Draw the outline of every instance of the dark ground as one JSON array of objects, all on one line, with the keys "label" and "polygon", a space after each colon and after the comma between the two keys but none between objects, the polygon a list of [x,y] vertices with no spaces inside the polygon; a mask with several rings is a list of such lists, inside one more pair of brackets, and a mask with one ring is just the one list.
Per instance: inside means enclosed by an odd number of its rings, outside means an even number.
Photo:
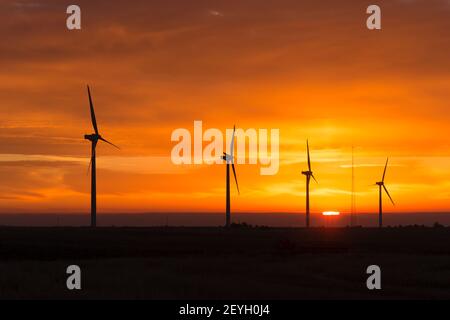
[{"label": "dark ground", "polygon": [[[95,230],[88,228],[44,228],[0,227],[0,298],[34,298],[45,299],[54,298],[197,299],[377,299],[381,298],[398,299],[450,299],[450,228],[387,228],[380,230],[374,228],[336,229],[315,228],[311,229],[239,228],[228,230],[221,228],[99,228]],[[66,290],[66,266],[78,264],[82,270],[82,290],[77,292]],[[366,267],[373,264],[380,265],[382,272],[382,290],[369,291],[366,287]]]}]

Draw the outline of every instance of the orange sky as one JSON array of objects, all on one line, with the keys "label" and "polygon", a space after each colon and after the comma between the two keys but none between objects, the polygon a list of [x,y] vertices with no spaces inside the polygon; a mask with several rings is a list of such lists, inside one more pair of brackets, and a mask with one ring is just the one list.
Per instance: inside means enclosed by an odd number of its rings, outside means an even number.
[{"label": "orange sky", "polygon": [[320,184],[312,183],[312,212],[327,210],[348,211],[350,206],[351,170],[351,146],[355,144],[357,207],[359,211],[372,212],[377,210],[377,188],[371,185],[380,179],[386,156],[392,160],[385,181],[398,206],[386,204],[385,211],[450,211],[450,138],[448,126],[450,119],[450,3],[446,0],[404,0],[376,1],[382,7],[382,31],[368,31],[365,25],[367,1],[301,1],[297,0],[189,1],[76,1],[82,10],[82,31],[68,31],[65,26],[67,2],[54,0],[1,0],[0,6],[0,212],[89,212],[89,176],[87,170],[90,146],[82,135],[92,133],[85,84],[91,85],[100,131],[108,139],[121,146],[121,152],[101,143],[98,148],[98,212],[203,211],[222,211],[225,204],[225,165],[175,166],[170,161],[172,130],[182,127],[192,130],[194,120],[203,120],[205,128],[230,129],[234,123],[240,128],[280,128],[280,170],[276,176],[261,176],[257,165],[241,165],[237,167],[241,196],[232,187],[232,211],[270,211],[303,212],[305,199],[305,180],[301,173],[306,167],[306,138],[310,141],[313,170]]}]

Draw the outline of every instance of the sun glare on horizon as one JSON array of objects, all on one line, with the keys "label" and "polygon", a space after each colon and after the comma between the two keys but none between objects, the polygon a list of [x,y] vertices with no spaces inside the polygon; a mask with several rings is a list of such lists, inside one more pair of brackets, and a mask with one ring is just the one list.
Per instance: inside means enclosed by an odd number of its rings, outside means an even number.
[{"label": "sun glare on horizon", "polygon": [[323,216],[339,216],[340,214],[340,212],[336,211],[325,211],[321,214],[323,214]]}]

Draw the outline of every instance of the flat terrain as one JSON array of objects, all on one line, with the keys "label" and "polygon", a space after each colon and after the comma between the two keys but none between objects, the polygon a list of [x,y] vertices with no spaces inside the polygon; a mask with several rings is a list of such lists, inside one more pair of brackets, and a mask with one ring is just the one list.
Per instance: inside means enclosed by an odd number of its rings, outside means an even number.
[{"label": "flat terrain", "polygon": [[[235,228],[228,230],[221,228],[119,228],[109,227],[93,229],[80,227],[68,228],[0,227],[0,298],[37,298],[42,299],[57,298],[70,299],[74,298],[93,299],[103,298],[148,299],[381,299],[450,299],[450,228],[431,228],[413,227],[377,229],[373,228],[300,229],[278,228]],[[78,264],[82,270],[82,291],[66,290],[66,266]],[[382,272],[382,290],[370,291],[366,288],[366,267],[373,264],[380,265]]]}]

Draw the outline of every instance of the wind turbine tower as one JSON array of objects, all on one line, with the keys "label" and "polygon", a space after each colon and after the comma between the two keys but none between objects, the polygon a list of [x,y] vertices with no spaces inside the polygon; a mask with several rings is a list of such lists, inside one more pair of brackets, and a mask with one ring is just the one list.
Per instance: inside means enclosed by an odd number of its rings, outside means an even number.
[{"label": "wind turbine tower", "polygon": [[317,180],[315,178],[311,169],[310,153],[309,148],[309,143],[307,139],[307,154],[308,170],[306,171],[302,171],[302,174],[306,176],[306,227],[309,228],[310,224],[310,203],[309,194],[310,184],[310,180],[312,177],[317,184]]},{"label": "wind turbine tower", "polygon": [[230,148],[230,153],[228,154],[224,152],[222,158],[222,160],[226,161],[226,222],[225,226],[230,228],[231,222],[231,216],[230,193],[230,165],[231,165],[238,193],[239,194],[240,194],[234,163],[234,151],[235,131],[235,127],[234,125],[232,138]]},{"label": "wind turbine tower", "polygon": [[88,135],[84,135],[84,139],[91,141],[91,158],[90,162],[91,174],[91,227],[96,227],[96,147],[99,140],[103,141],[119,149],[120,148],[103,138],[99,133],[96,120],[93,103],[91,95],[89,86],[87,86],[90,108],[91,119],[93,127],[95,133]]},{"label": "wind turbine tower", "polygon": [[382,190],[383,188],[393,205],[395,206],[395,204],[390,195],[384,183],[384,181],[388,164],[388,160],[390,160],[387,158],[382,178],[383,179],[375,184],[379,186],[379,228],[382,228],[383,224],[382,215],[383,210],[382,207]]}]

